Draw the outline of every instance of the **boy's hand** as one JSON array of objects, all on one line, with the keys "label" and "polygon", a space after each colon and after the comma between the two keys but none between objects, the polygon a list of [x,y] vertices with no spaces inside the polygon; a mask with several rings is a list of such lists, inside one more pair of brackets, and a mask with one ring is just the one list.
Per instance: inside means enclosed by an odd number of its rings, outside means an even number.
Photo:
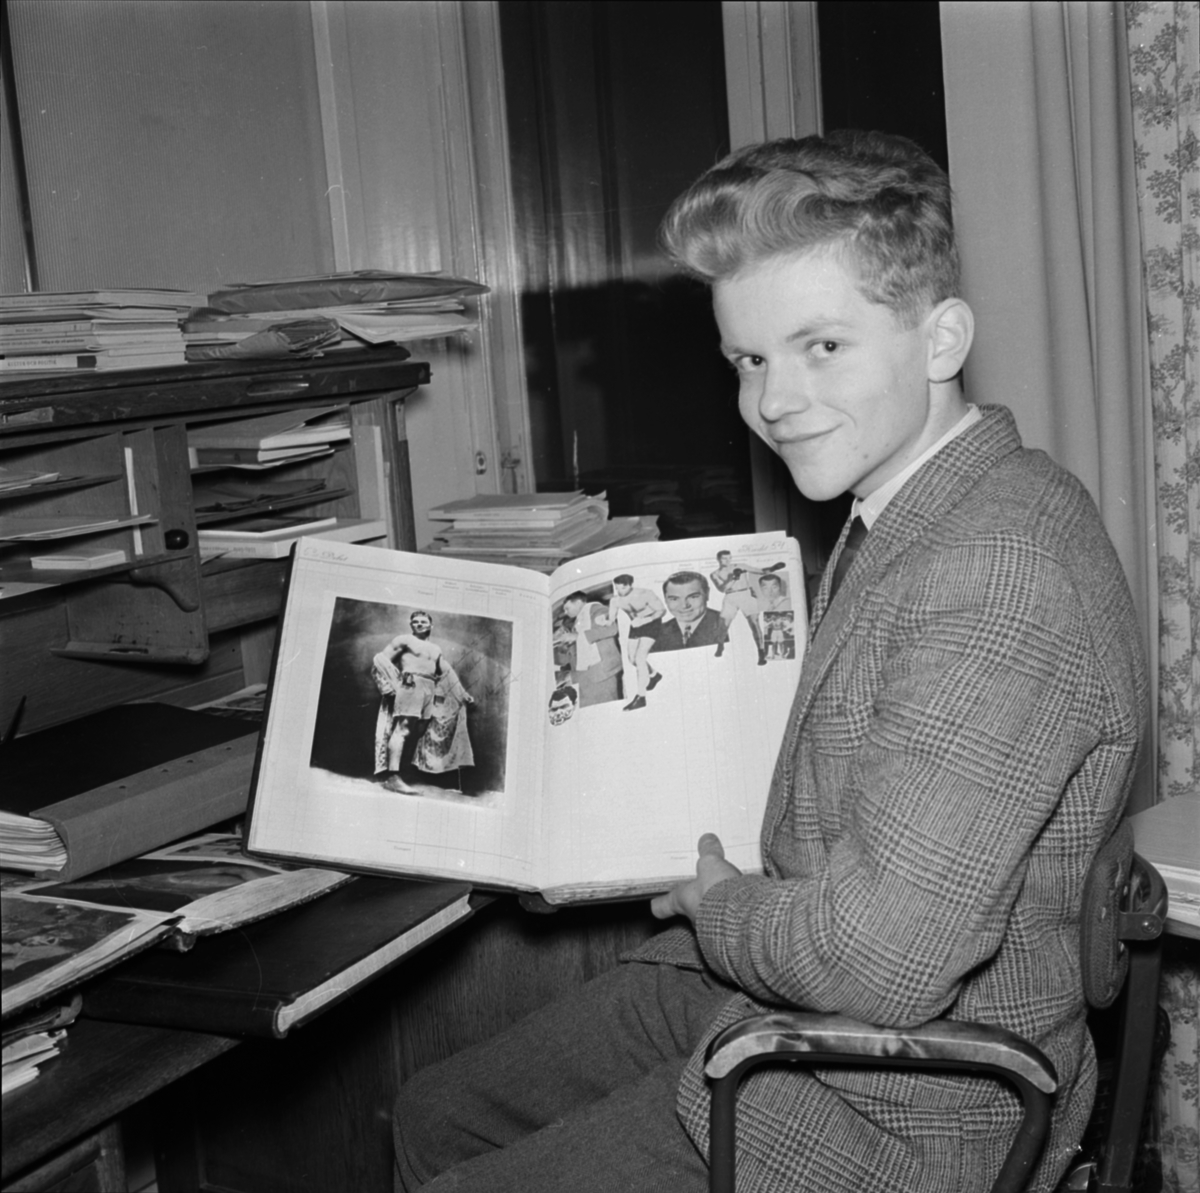
[{"label": "boy's hand", "polygon": [[653,899],[651,903],[651,912],[657,918],[664,919],[679,915],[686,916],[694,925],[701,901],[708,890],[718,882],[741,874],[740,870],[725,860],[723,846],[716,835],[709,833],[702,836],[698,843],[697,878],[678,884],[666,893]]}]

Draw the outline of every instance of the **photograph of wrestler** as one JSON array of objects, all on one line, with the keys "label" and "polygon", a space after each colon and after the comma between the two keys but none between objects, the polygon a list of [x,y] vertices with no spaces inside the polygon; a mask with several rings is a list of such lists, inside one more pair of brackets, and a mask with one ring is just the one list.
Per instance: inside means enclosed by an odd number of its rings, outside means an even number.
[{"label": "photograph of wrestler", "polygon": [[795,659],[794,614],[791,610],[764,611],[761,615],[768,662]]},{"label": "photograph of wrestler", "polygon": [[613,578],[614,591],[608,602],[607,623],[617,625],[619,611],[624,611],[630,620],[627,635],[627,653],[629,661],[635,668],[637,694],[623,709],[630,712],[646,706],[646,694],[662,680],[662,674],[648,661],[666,610],[663,602],[651,588],[635,587],[634,576],[624,573]]},{"label": "photograph of wrestler", "polygon": [[317,704],[310,765],[349,777],[366,779],[379,788],[408,796],[486,795],[504,790],[513,632],[511,621],[470,613],[338,598],[335,602]]},{"label": "photograph of wrestler", "polygon": [[617,623],[609,620],[607,600],[596,594],[577,591],[567,595],[552,611],[555,684],[571,683],[578,688],[580,709],[623,698],[623,668]]},{"label": "photograph of wrestler", "polygon": [[416,790],[400,773],[415,766],[432,774],[475,764],[470,742],[467,710],[475,700],[462,684],[440,645],[431,639],[433,620],[428,612],[418,609],[409,615],[410,633],[396,635],[372,660],[372,675],[381,696],[375,736],[375,776],[391,791],[413,794]]},{"label": "photograph of wrestler", "polygon": [[664,599],[670,618],[662,623],[655,640],[653,650],[664,652],[708,646],[717,647],[715,654],[720,654],[727,640],[726,625],[717,609],[708,607],[709,581],[700,573],[692,571],[679,571],[668,577],[663,584]]},{"label": "photograph of wrestler", "polygon": [[[710,575],[713,585],[723,596],[720,614],[727,634],[738,613],[742,615],[751,631],[758,653],[758,663],[762,666],[766,661],[766,651],[761,628],[758,619],[759,607],[759,590],[757,586],[762,579],[785,566],[781,561],[765,569],[755,568],[743,563],[735,562],[729,549],[717,553],[717,570]],[[718,655],[723,654],[723,645],[716,650]]]},{"label": "photograph of wrestler", "polygon": [[245,862],[220,862],[132,859],[88,877],[37,889],[34,893],[41,897],[52,896],[116,907],[136,907],[165,912],[173,912],[203,897],[253,880],[273,876],[278,870]]},{"label": "photograph of wrestler", "polygon": [[549,721],[552,726],[557,726],[567,723],[575,713],[579,698],[576,688],[568,684],[558,687],[551,695],[548,705]]},{"label": "photograph of wrestler", "polygon": [[0,943],[2,988],[5,992],[65,960],[128,930],[139,918],[132,912],[94,908],[65,903],[37,903],[15,897],[3,897],[2,904],[3,933]]}]

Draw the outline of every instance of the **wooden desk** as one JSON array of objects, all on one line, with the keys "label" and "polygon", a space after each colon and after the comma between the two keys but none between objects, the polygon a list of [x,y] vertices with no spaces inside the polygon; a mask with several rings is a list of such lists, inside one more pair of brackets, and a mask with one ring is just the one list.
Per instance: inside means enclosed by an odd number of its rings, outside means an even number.
[{"label": "wooden desk", "polygon": [[[218,1189],[248,1193],[327,1193],[334,1189],[389,1193],[392,1186],[391,1108],[400,1082],[420,1068],[480,1042],[567,990],[615,965],[621,952],[637,946],[659,927],[644,902],[572,909],[545,916],[529,914],[508,896],[481,908],[462,931],[451,931],[341,1004],[281,1041],[231,1039],[197,1033],[79,1020],[68,1032],[66,1049],[30,1084],[3,1099],[3,1190],[55,1188],[49,1178],[95,1163],[100,1170],[105,1145],[120,1151],[119,1115],[136,1104],[153,1126],[160,1193],[187,1193]],[[92,1184],[87,1188],[124,1188],[118,1184]]]},{"label": "wooden desk", "polygon": [[[124,1111],[240,1043],[236,1039],[157,1028],[114,1024],[81,1019],[71,1026],[61,1054],[46,1063],[35,1081],[3,1097],[3,1149],[0,1176],[4,1188],[43,1188],[53,1180],[93,1163],[101,1147],[94,1137]],[[26,1177],[13,1186],[9,1183],[20,1173]]]},{"label": "wooden desk", "polygon": [[[387,546],[415,550],[404,400],[430,378],[427,364],[409,361],[404,349],[382,348],[329,353],[319,360],[222,361],[169,368],[0,379],[0,464],[56,475],[56,481],[0,492],[0,514],[30,517],[153,518],[146,526],[105,530],[85,541],[124,552],[125,562],[93,571],[32,570],[31,558],[54,544],[0,543],[0,648],[6,672],[0,688],[0,725],[9,725],[22,696],[26,698],[20,732],[29,732],[125,701],[169,697],[172,703],[199,704],[265,678],[272,636],[270,622],[278,614],[287,561],[201,558],[197,530],[236,516],[283,512],[314,518],[328,516],[385,525]],[[350,439],[337,442],[329,454],[281,465],[259,480],[288,480],[325,487],[281,497],[262,488],[255,499],[234,511],[217,509],[195,481],[246,479],[246,474],[190,473],[189,433],[212,422],[281,412],[300,415],[331,405],[349,410]]]},{"label": "wooden desk", "polygon": [[1178,796],[1132,816],[1130,820],[1135,836],[1135,848],[1146,860],[1163,869],[1170,900],[1168,908],[1167,932],[1200,940],[1200,792]]}]

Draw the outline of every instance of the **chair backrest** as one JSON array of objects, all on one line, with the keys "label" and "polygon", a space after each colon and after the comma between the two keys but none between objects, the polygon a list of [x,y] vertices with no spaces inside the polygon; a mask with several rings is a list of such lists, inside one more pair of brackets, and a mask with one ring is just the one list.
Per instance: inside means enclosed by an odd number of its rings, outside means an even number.
[{"label": "chair backrest", "polygon": [[1082,893],[1081,914],[1081,964],[1083,991],[1089,1005],[1104,1009],[1115,1001],[1125,982],[1129,960],[1128,951],[1120,935],[1121,914],[1128,895],[1134,848],[1132,829],[1127,820],[1122,821],[1093,859]]},{"label": "chair backrest", "polygon": [[1081,931],[1081,969],[1085,996],[1093,1008],[1108,1009],[1120,996],[1116,1049],[1111,1078],[1100,1093],[1088,1134],[1099,1154],[1084,1153],[1069,1171],[1059,1189],[1089,1189],[1104,1193],[1130,1190],[1151,1075],[1158,1010],[1158,988],[1161,963],[1161,936],[1166,919],[1167,899],[1165,884],[1155,868],[1134,852],[1132,828],[1124,820],[1098,853],[1090,869],[1083,896]]}]

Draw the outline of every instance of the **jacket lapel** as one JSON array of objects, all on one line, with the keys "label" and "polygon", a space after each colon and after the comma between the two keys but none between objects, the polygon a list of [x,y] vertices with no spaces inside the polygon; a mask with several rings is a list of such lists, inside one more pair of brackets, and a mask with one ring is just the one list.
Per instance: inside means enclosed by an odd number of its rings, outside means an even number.
[{"label": "jacket lapel", "polygon": [[1011,413],[1003,406],[982,406],[983,418],[953,440],[917,471],[889,503],[864,540],[832,604],[828,596],[833,571],[848,534],[849,524],[844,526],[835,549],[825,569],[814,604],[809,643],[773,778],[761,834],[763,860],[769,866],[770,842],[785,813],[795,787],[795,767],[801,730],[831,665],[855,628],[862,609],[861,597],[873,581],[932,524],[958,503],[980,478],[1008,454],[1022,447]]}]

